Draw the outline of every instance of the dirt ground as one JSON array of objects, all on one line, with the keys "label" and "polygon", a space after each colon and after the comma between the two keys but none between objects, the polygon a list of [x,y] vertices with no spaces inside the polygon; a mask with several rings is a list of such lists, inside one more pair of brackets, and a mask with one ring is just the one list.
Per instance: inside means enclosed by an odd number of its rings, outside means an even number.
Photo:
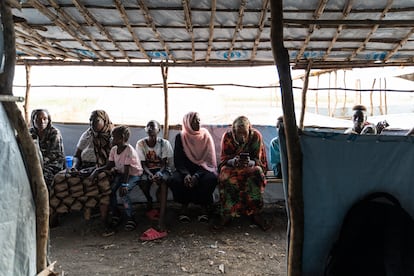
[{"label": "dirt ground", "polygon": [[212,224],[201,223],[196,220],[198,209],[195,205],[190,210],[192,214],[192,222],[184,224],[177,221],[179,207],[173,203],[169,203],[167,212],[168,236],[159,240],[148,242],[143,242],[138,238],[151,225],[151,221],[145,217],[145,208],[142,204],[136,206],[136,218],[138,222],[137,230],[130,232],[125,231],[122,226],[114,236],[108,237],[101,237],[102,230],[99,217],[95,215],[87,222],[80,213],[67,214],[61,217],[59,226],[51,229],[49,260],[56,261],[55,271],[62,275],[203,275],[286,275],[286,233],[287,221],[285,209],[283,203],[267,204],[264,209],[264,217],[270,221],[273,228],[265,232],[256,226],[251,224],[250,219],[243,217],[237,219],[224,229],[219,231],[211,229]]}]

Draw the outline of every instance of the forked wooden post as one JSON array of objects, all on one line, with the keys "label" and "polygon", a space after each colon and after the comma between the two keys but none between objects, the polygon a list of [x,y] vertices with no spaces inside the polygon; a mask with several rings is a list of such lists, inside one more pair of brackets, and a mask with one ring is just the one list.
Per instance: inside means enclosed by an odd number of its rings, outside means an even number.
[{"label": "forked wooden post", "polygon": [[282,105],[284,117],[284,126],[286,139],[288,160],[288,204],[290,220],[290,226],[288,256],[288,261],[287,268],[289,276],[300,276],[302,272],[302,255],[304,232],[304,213],[302,189],[302,155],[296,123],[292,84],[292,80],[290,72],[290,68],[289,55],[287,50],[284,46],[283,35],[283,0],[271,0],[271,38],[272,50],[279,76],[281,87],[282,101]]}]

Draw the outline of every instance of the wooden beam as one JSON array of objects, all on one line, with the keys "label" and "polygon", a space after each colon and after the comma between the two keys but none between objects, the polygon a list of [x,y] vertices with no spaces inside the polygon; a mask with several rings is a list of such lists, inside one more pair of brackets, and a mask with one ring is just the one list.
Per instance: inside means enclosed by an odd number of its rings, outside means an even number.
[{"label": "wooden beam", "polygon": [[104,34],[110,42],[112,42],[117,50],[123,54],[123,58],[129,62],[131,60],[130,59],[127,53],[122,46],[122,45],[117,42],[112,36],[109,32],[92,14],[79,0],[72,0],[72,1],[78,10],[81,15],[83,15],[84,18],[90,27],[96,27],[99,31],[100,34]]},{"label": "wooden beam", "polygon": [[149,61],[151,61],[151,59],[146,52],[145,48],[143,46],[141,41],[138,37],[134,31],[132,25],[131,27],[130,21],[125,9],[121,0],[114,0],[116,6],[119,13],[120,13],[121,17],[131,36],[136,45],[145,58]]},{"label": "wooden beam", "polygon": [[304,84],[302,90],[302,100],[301,113],[299,127],[301,129],[303,129],[304,125],[304,118],[306,110],[306,99],[308,87],[309,82],[310,72],[312,68],[312,60],[309,61],[309,62],[306,70]]},{"label": "wooden beam", "polygon": [[169,60],[175,61],[176,60],[169,49],[161,34],[158,30],[156,24],[155,24],[153,19],[148,8],[145,3],[144,0],[137,0],[139,6],[143,14],[146,21],[147,26],[152,29],[153,32],[158,41],[163,47],[167,55]]},{"label": "wooden beam", "polygon": [[[365,49],[367,44],[371,38],[380,26],[379,24],[375,24],[372,28],[369,33],[366,37],[363,43],[361,43],[360,47],[353,52],[351,56],[346,59],[350,61],[352,60],[363,50]],[[393,3],[393,0],[388,0],[386,6],[380,15],[381,20],[382,19],[386,16],[388,11],[391,7]]]},{"label": "wooden beam", "polygon": [[264,0],[262,4],[262,11],[259,19],[257,33],[253,44],[251,58],[250,56],[250,60],[254,60],[256,57],[256,55],[261,36],[264,29],[264,26],[266,22],[266,15],[269,8],[269,0]]},{"label": "wooden beam", "polygon": [[[57,4],[55,3],[56,14],[44,6],[42,3],[37,0],[29,0],[31,5],[42,13],[57,26],[72,36],[78,43],[89,51],[95,54],[97,58],[100,58],[101,60],[105,60],[105,57],[103,56],[91,46],[84,42],[84,40],[80,38],[77,34],[78,31],[82,32],[85,35],[89,37],[92,42],[96,42],[94,38],[89,34],[84,32],[80,25],[73,21],[73,19],[61,10]],[[94,43],[99,47],[102,52],[106,53],[108,57],[111,57],[98,43]],[[58,15],[65,16],[64,18],[56,17],[57,13]],[[72,24],[68,24],[69,21]]]},{"label": "wooden beam", "polygon": [[194,62],[196,58],[195,57],[195,40],[194,36],[193,27],[191,16],[191,9],[189,0],[182,0],[182,3],[184,11],[184,18],[187,32],[190,34],[191,38],[191,45],[192,45],[191,49],[192,57],[192,61]]},{"label": "wooden beam", "polygon": [[304,208],[302,190],[302,155],[296,123],[295,110],[293,96],[292,81],[290,71],[289,55],[287,50],[284,46],[283,35],[283,0],[271,0],[271,32],[272,50],[278,72],[281,85],[282,103],[284,126],[284,131],[286,138],[288,169],[288,185],[287,206],[289,214],[290,226],[288,252],[288,263],[287,268],[289,276],[300,276],[302,273],[302,256],[304,232]]},{"label": "wooden beam", "polygon": [[[32,138],[29,132],[25,121],[20,110],[17,106],[15,102],[2,102],[8,118],[9,122],[16,131],[20,141],[20,149],[28,170],[25,174],[30,175],[30,183],[34,202],[36,217],[36,268],[38,273],[47,268],[47,243],[49,236],[49,194],[43,177],[42,168],[37,151]],[[12,17],[12,13],[10,8],[5,1],[0,1],[0,13],[4,34],[4,70],[0,75],[0,94],[13,95],[12,88],[14,75],[15,61],[16,55],[15,42],[14,23]]]},{"label": "wooden beam", "polygon": [[237,22],[234,30],[232,40],[229,49],[227,53],[227,61],[230,61],[232,56],[232,53],[234,49],[234,45],[238,36],[239,32],[243,27],[243,23],[244,9],[246,8],[247,0],[242,0],[240,6],[239,10],[239,14]]},{"label": "wooden beam", "polygon": [[216,0],[211,0],[211,12],[209,26],[209,37],[208,42],[206,55],[205,62],[209,62],[210,57],[213,45],[214,27],[215,18],[216,14]]},{"label": "wooden beam", "polygon": [[164,129],[163,136],[164,140],[169,138],[169,111],[168,92],[168,64],[164,63],[161,63],[161,67],[160,65],[162,76],[163,81],[164,99],[164,108],[165,112],[164,119]]}]

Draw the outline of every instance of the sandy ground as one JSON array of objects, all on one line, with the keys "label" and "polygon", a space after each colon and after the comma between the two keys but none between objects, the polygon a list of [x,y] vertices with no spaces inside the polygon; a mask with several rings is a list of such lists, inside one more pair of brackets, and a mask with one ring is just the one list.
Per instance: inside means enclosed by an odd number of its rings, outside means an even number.
[{"label": "sandy ground", "polygon": [[151,225],[151,221],[145,217],[145,209],[143,205],[136,206],[138,226],[136,230],[131,232],[125,231],[122,226],[114,236],[108,237],[101,237],[102,228],[99,217],[94,216],[87,222],[80,213],[72,213],[62,216],[58,227],[51,229],[50,248],[49,260],[56,261],[55,271],[62,275],[218,275],[222,274],[231,275],[286,275],[286,231],[287,221],[285,209],[283,203],[273,204],[267,204],[264,209],[264,217],[270,220],[273,228],[265,232],[251,223],[250,219],[244,217],[238,218],[222,231],[212,230],[212,223],[201,223],[196,220],[199,209],[195,206],[191,206],[192,220],[189,224],[184,224],[177,221],[179,207],[173,203],[168,203],[167,219],[169,232],[167,237],[156,241],[148,242],[143,242],[138,238]]}]

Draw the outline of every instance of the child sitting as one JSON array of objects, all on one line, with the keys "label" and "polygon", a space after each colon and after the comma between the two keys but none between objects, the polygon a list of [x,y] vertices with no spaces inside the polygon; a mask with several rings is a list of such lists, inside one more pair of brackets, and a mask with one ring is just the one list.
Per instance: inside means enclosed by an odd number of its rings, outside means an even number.
[{"label": "child sitting", "polygon": [[134,217],[134,213],[129,195],[130,191],[136,186],[143,172],[142,166],[136,151],[133,146],[128,143],[130,135],[130,131],[128,127],[123,125],[114,128],[111,133],[112,137],[112,145],[107,164],[94,170],[90,177],[96,177],[98,173],[104,170],[109,170],[115,167],[115,174],[111,186],[110,210],[112,214],[112,219],[103,236],[112,236],[115,232],[115,228],[121,223],[121,214],[117,206],[117,197],[116,192],[118,191],[124,207],[126,218],[125,231],[133,231],[136,227],[136,223]]}]

